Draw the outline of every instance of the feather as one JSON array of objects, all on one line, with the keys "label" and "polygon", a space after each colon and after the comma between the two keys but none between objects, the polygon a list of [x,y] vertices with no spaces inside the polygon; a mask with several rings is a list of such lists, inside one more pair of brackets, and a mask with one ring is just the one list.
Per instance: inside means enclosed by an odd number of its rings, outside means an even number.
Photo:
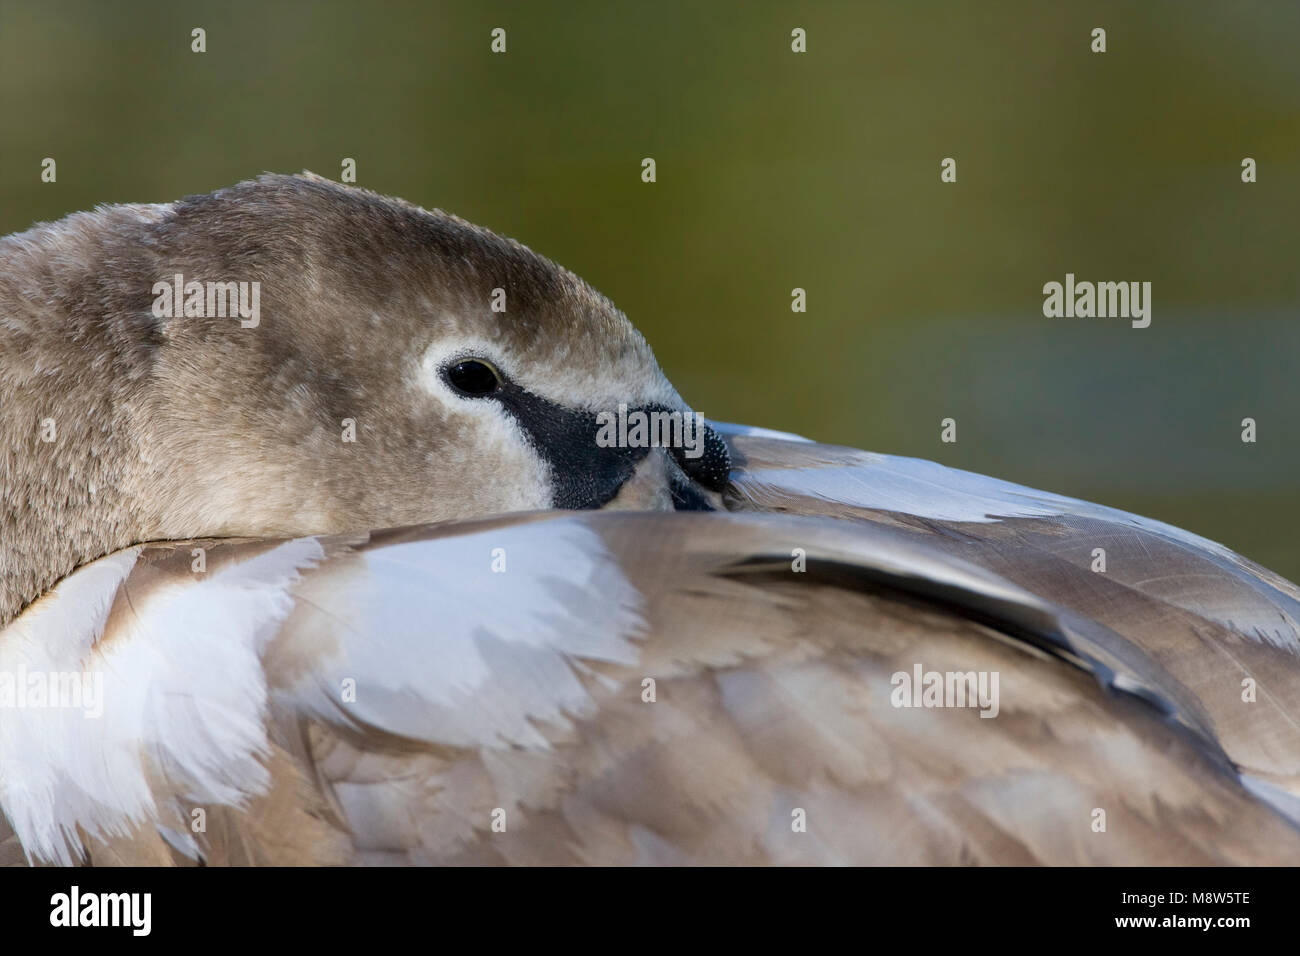
[{"label": "feather", "polygon": [[[120,552],[77,571],[0,635],[8,661],[45,653],[47,667],[104,671],[103,715],[94,720],[50,710],[13,711],[0,732],[0,802],[12,831],[0,831],[0,860],[61,863],[772,864],[1280,864],[1300,860],[1300,749],[1295,587],[1214,544],[1155,522],[947,469],[767,435],[728,432],[735,467],[724,513],[545,512],[356,535],[150,545]],[[898,676],[924,671],[998,675],[998,715],[987,720],[977,708],[897,706]],[[1106,573],[1090,570],[1092,548],[1107,549]],[[1258,682],[1258,702],[1243,702],[1241,680]],[[206,549],[207,570],[192,571],[193,548]]]}]

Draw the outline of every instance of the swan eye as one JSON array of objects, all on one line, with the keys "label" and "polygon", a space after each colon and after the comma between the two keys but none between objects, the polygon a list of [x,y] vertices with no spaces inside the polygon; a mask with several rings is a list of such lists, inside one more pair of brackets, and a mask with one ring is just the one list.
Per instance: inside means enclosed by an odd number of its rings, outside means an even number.
[{"label": "swan eye", "polygon": [[475,359],[463,359],[449,366],[444,372],[444,378],[453,389],[465,397],[478,398],[490,396],[499,388],[501,382],[497,372],[489,363]]}]

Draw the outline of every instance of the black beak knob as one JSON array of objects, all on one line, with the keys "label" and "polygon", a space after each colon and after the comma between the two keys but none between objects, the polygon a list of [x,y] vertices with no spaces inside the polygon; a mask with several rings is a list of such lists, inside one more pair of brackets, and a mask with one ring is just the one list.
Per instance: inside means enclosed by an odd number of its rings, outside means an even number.
[{"label": "black beak knob", "polygon": [[715,491],[722,491],[727,483],[731,467],[729,451],[725,443],[719,435],[708,426],[703,425],[703,441],[695,443],[695,448],[690,450],[700,452],[694,457],[690,457],[686,447],[672,447],[671,454],[686,475],[703,486]]}]

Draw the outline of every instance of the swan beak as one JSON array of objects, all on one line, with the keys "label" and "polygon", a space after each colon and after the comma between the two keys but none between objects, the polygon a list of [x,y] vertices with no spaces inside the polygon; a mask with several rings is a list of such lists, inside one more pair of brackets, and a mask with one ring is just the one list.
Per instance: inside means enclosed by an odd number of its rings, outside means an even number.
[{"label": "swan beak", "polygon": [[653,449],[644,456],[613,498],[603,506],[605,510],[657,510],[702,511],[723,510],[721,493],[727,486],[732,465],[728,447],[719,434],[706,424],[702,427],[699,439],[693,445]]}]

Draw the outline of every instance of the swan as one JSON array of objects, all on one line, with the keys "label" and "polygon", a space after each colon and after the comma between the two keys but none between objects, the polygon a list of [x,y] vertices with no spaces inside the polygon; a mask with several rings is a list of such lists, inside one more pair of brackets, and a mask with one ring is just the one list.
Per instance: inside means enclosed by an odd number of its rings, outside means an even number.
[{"label": "swan", "polygon": [[[1282,864],[1300,861],[1300,590],[1219,544],[1154,520],[914,459],[824,445],[787,433],[705,420],[668,383],[645,340],[610,302],[561,266],[457,217],[306,175],[273,175],[171,204],[107,206],[0,239],[0,864],[76,865],[594,864]],[[693,443],[632,436],[596,442],[602,424],[629,411],[701,422]],[[211,284],[258,292],[258,316],[207,308]]]}]

